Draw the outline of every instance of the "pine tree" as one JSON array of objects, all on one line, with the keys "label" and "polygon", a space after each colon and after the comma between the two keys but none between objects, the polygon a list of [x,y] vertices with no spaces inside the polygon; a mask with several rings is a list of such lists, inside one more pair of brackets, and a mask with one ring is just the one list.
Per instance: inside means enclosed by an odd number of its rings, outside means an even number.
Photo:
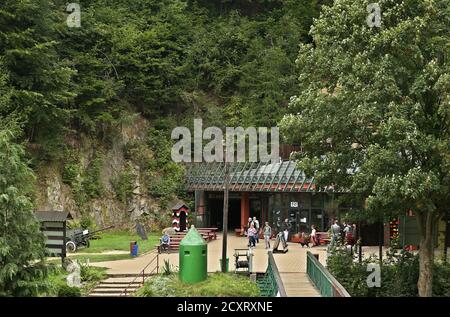
[{"label": "pine tree", "polygon": [[0,296],[37,296],[47,285],[44,279],[46,272],[46,268],[43,262],[45,242],[43,235],[40,231],[39,224],[34,215],[31,194],[34,177],[33,173],[28,166],[24,156],[24,148],[14,142],[14,129],[5,129],[0,122]]}]

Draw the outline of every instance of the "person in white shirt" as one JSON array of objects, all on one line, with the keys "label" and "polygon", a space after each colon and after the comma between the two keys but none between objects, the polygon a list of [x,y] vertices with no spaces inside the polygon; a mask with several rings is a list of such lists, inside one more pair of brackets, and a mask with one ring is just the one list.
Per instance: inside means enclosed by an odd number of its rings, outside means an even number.
[{"label": "person in white shirt", "polygon": [[253,223],[256,230],[256,233],[255,237],[256,243],[259,243],[259,231],[260,227],[259,222],[256,217],[253,217]]},{"label": "person in white shirt", "polygon": [[317,233],[316,227],[317,226],[313,225],[311,227],[311,239],[313,243],[313,247],[319,245],[319,241],[318,243],[317,238],[316,231]]}]

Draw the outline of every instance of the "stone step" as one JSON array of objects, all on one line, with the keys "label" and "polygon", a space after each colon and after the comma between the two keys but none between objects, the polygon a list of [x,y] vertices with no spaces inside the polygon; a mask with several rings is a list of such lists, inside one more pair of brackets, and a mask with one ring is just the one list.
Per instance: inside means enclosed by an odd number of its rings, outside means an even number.
[{"label": "stone step", "polygon": [[131,281],[133,280],[127,281],[126,280],[124,281],[120,280],[116,281],[115,280],[101,281],[102,284],[109,285],[118,285],[118,284],[122,285],[126,285],[130,284],[132,285],[136,284],[140,284],[142,283],[142,279],[138,279],[140,280]]},{"label": "stone step", "polygon": [[96,286],[96,289],[117,289],[134,288],[138,288],[142,285],[140,283],[126,284],[123,283],[119,284],[107,284],[101,283]]},{"label": "stone step", "polygon": [[97,293],[93,292],[89,294],[88,297],[118,297],[123,296],[122,293],[123,292],[111,293]]},{"label": "stone step", "polygon": [[[139,283],[138,278],[136,280],[135,277],[125,277],[111,278],[111,277],[101,281],[102,283],[111,284],[121,283],[124,284],[128,284],[132,282],[135,283]],[[140,279],[142,282],[142,277],[141,275]]]},{"label": "stone step", "polygon": [[[124,288],[95,288],[92,293],[96,294],[97,293],[106,294],[110,294],[121,293],[126,289]],[[132,288],[134,289],[129,289],[126,291],[136,290],[136,288]]]},{"label": "stone step", "polygon": [[[107,275],[108,279],[113,278],[113,279],[124,278],[131,278],[130,280],[131,282],[132,278],[138,277],[142,277],[143,275],[144,274],[128,273],[118,273],[110,274],[112,273],[108,274]],[[146,273],[145,276],[148,277],[153,275],[155,274],[150,274]]]}]

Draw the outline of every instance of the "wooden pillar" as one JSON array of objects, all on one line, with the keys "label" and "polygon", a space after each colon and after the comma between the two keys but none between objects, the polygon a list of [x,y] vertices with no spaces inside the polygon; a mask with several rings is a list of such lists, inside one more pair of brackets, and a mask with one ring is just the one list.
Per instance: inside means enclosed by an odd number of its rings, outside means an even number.
[{"label": "wooden pillar", "polygon": [[206,217],[205,196],[205,192],[200,190],[199,190],[195,192],[196,197],[195,202],[196,204],[195,208],[197,212],[196,219],[196,225],[197,227],[201,227],[208,226],[208,224],[206,224]]},{"label": "wooden pillar", "polygon": [[248,192],[244,192],[242,193],[241,194],[241,227],[243,227],[243,228],[247,226],[249,216],[249,194]]}]

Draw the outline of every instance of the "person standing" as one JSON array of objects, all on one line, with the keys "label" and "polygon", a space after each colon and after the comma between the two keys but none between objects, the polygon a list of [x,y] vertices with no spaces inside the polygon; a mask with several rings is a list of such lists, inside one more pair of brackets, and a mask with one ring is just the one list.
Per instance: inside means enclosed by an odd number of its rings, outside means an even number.
[{"label": "person standing", "polygon": [[248,247],[255,247],[255,240],[256,230],[253,224],[252,222],[248,230],[248,238],[249,240]]},{"label": "person standing", "polygon": [[282,231],[283,229],[284,236],[286,243],[288,242],[288,238],[289,234],[290,224],[288,218],[286,218],[282,226]]},{"label": "person standing", "polygon": [[346,244],[353,246],[354,245],[353,232],[353,228],[350,224],[346,224],[343,231],[344,233]]},{"label": "person standing", "polygon": [[260,227],[259,222],[256,217],[253,217],[253,223],[256,230],[255,240],[257,244],[258,242],[259,244],[259,235]]},{"label": "person standing", "polygon": [[331,246],[333,246],[337,243],[336,242],[340,240],[341,228],[338,223],[338,220],[336,219],[331,227],[331,236],[332,234],[331,241]]},{"label": "person standing", "polygon": [[263,230],[264,239],[265,243],[265,247],[266,249],[270,249],[270,239],[272,234],[272,230],[267,221],[266,220]]}]

